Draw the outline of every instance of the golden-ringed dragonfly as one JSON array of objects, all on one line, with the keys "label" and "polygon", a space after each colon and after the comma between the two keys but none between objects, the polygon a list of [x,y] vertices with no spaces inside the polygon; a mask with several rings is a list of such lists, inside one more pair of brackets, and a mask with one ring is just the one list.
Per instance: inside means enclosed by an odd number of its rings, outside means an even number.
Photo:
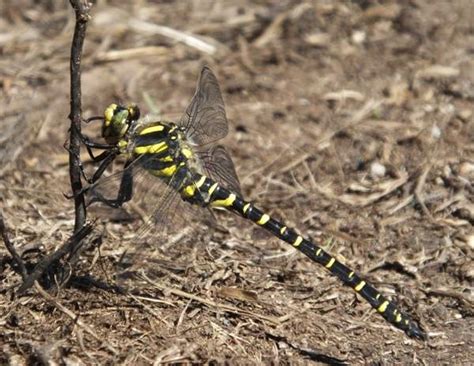
[{"label": "golden-ringed dragonfly", "polygon": [[[204,67],[201,72],[195,94],[181,119],[177,123],[167,122],[143,122],[139,120],[140,113],[138,107],[134,105],[127,106],[112,104],[105,110],[102,128],[102,137],[106,140],[106,144],[98,144],[84,137],[84,141],[90,153],[90,148],[101,148],[106,151],[93,159],[102,161],[91,180],[91,184],[87,189],[87,194],[91,201],[99,201],[113,207],[119,207],[132,198],[134,179],[158,179],[165,183],[167,188],[150,216],[148,227],[159,224],[167,213],[172,201],[177,200],[184,201],[196,206],[225,208],[264,228],[280,239],[296,248],[316,263],[320,264],[366,300],[371,306],[389,322],[411,337],[423,339],[425,335],[418,325],[353,270],[347,267],[309,239],[302,236],[296,231],[257,208],[254,204],[245,200],[240,193],[240,185],[231,159],[224,147],[215,143],[227,135],[228,125],[222,97],[216,77],[208,67]],[[117,155],[125,155],[127,159],[124,169],[119,176],[113,175],[107,178],[100,178],[106,168]],[[107,180],[120,179],[120,188],[112,193],[113,197],[107,196]]]}]

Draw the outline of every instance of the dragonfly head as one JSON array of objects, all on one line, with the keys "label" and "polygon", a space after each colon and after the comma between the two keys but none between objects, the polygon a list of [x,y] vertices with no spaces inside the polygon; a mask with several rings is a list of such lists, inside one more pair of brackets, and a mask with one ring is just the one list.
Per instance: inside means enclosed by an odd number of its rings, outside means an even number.
[{"label": "dragonfly head", "polygon": [[111,104],[104,110],[104,121],[102,127],[102,137],[110,144],[114,144],[124,137],[131,125],[139,119],[140,115],[140,111],[137,105],[122,106],[124,105]]}]

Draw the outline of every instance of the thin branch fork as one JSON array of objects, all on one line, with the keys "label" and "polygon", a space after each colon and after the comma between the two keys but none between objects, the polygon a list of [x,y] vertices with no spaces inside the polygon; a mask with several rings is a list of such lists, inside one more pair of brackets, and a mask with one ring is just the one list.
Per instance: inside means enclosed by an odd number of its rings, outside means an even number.
[{"label": "thin branch fork", "polygon": [[[82,227],[79,231],[75,232],[58,250],[42,258],[36,265],[33,271],[24,280],[17,292],[20,295],[33,286],[36,280],[38,280],[47,272],[51,274],[58,274],[62,275],[61,268],[56,268],[61,258],[68,254],[71,259],[74,255],[84,247],[84,239],[92,232],[94,224],[92,223],[88,223]],[[68,262],[72,262],[70,258]]]},{"label": "thin branch fork", "polygon": [[[59,264],[62,258],[69,254],[67,261],[70,267],[75,263],[84,247],[84,239],[93,231],[93,223],[86,224],[86,208],[81,179],[81,164],[80,157],[81,135],[81,62],[82,52],[90,9],[92,5],[88,0],[69,0],[75,12],[76,21],[71,48],[70,73],[70,113],[69,117],[71,121],[69,143],[69,163],[70,179],[75,207],[75,220],[74,233],[67,242],[62,245],[59,249],[41,259],[30,274],[18,264],[23,278],[23,282],[18,291],[18,295],[23,293],[46,275],[53,276],[59,275],[63,279],[66,272]],[[21,257],[11,252],[15,263],[21,263]],[[10,243],[4,238],[7,249]],[[0,229],[3,227],[0,221]]]}]

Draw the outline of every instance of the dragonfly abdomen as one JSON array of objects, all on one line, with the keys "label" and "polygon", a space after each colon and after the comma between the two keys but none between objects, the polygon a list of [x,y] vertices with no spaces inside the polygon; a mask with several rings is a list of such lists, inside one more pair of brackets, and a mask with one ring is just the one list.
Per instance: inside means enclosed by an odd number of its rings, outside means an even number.
[{"label": "dragonfly abdomen", "polygon": [[388,321],[400,329],[404,330],[408,335],[420,338],[424,337],[423,333],[415,322],[397,309],[396,305],[387,299],[371,285],[358,276],[355,272],[308,239],[304,238],[294,230],[255,207],[252,203],[246,201],[241,197],[203,175],[196,175],[196,186],[203,196],[208,197],[207,204],[213,207],[221,207],[235,212],[244,218],[248,219],[267,230],[280,239],[293,246],[314,261],[322,265],[345,284],[350,287],[361,296]]}]

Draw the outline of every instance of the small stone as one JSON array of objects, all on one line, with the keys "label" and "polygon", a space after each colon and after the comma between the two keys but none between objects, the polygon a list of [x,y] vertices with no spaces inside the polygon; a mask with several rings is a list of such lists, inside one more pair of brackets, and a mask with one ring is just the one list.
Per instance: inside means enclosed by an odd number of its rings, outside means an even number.
[{"label": "small stone", "polygon": [[386,169],[384,165],[378,162],[373,162],[371,165],[370,170],[370,174],[372,178],[380,178],[386,175]]},{"label": "small stone", "polygon": [[356,44],[361,44],[365,42],[366,38],[366,32],[358,30],[359,31],[354,31],[351,36],[352,41]]},{"label": "small stone", "polygon": [[433,125],[432,129],[431,130],[431,134],[434,139],[438,139],[440,138],[442,133],[441,132],[440,128],[436,125]]}]

